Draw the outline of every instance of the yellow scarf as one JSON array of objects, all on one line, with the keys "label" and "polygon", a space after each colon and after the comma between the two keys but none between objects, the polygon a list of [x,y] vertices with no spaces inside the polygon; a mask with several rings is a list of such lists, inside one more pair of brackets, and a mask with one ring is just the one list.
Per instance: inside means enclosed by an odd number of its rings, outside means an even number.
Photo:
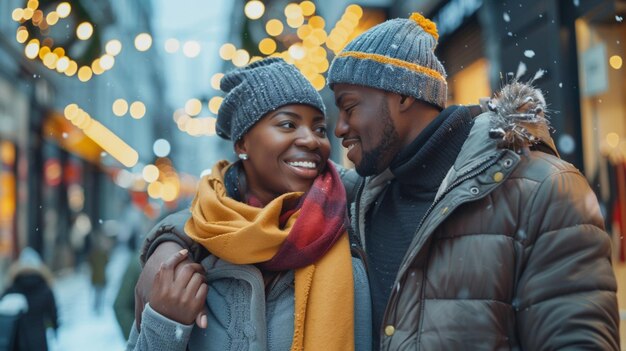
[{"label": "yellow scarf", "polygon": [[[185,231],[189,237],[202,245],[215,256],[235,264],[253,264],[267,261],[274,256],[287,236],[300,213],[299,209],[289,219],[283,229],[279,228],[278,224],[284,202],[301,197],[303,193],[286,193],[273,200],[263,208],[254,207],[227,197],[223,177],[229,165],[227,161],[220,161],[213,167],[211,175],[202,178],[191,206],[192,215],[185,226]],[[328,252],[314,264],[295,270],[295,295],[294,332],[291,350],[354,350],[354,289],[351,257],[348,237],[345,232]]]}]

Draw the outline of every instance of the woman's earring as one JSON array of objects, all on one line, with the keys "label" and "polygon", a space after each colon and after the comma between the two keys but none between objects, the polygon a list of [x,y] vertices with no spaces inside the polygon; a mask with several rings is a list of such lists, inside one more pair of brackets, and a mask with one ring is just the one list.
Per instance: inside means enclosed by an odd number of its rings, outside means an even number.
[{"label": "woman's earring", "polygon": [[248,154],[244,153],[239,153],[238,156],[239,159],[242,160],[247,160],[248,158]]}]

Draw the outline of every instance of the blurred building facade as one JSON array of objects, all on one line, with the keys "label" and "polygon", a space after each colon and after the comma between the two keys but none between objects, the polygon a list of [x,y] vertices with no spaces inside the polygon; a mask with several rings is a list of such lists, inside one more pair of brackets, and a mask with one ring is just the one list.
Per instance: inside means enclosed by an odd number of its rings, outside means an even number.
[{"label": "blurred building facade", "polygon": [[[69,1],[69,14],[61,16],[60,1],[33,1],[7,0],[0,3],[0,145],[1,156],[0,181],[0,273],[24,246],[31,246],[41,253],[46,263],[56,270],[75,264],[85,243],[85,237],[111,219],[123,218],[133,202],[142,205],[148,201],[144,190],[138,198],[132,187],[137,178],[122,180],[124,174],[141,173],[137,168],[154,160],[153,143],[164,127],[165,116],[170,114],[162,99],[163,83],[159,75],[159,59],[155,53],[137,51],[133,44],[138,33],[151,33],[151,0],[131,1]],[[132,165],[123,163],[109,153],[118,154],[122,143],[113,144],[110,136],[116,136],[137,153],[137,159]],[[113,113],[112,106],[116,99],[123,99],[130,105],[139,100],[145,108],[138,107],[131,118],[132,108],[119,118]],[[93,31],[89,40],[75,40],[74,29],[82,22],[91,22]],[[79,78],[80,70],[70,75],[71,66],[59,64],[62,57],[89,68],[89,79]],[[106,131],[97,143],[84,133],[89,123]],[[73,104],[84,111],[81,120],[69,118],[67,106]],[[53,63],[43,59],[52,51],[57,55]],[[28,46],[36,42],[37,50],[33,53]],[[113,40],[117,40],[117,48],[107,46]],[[105,67],[103,58],[106,53],[109,66]],[[102,60],[102,66],[93,61]]]}]

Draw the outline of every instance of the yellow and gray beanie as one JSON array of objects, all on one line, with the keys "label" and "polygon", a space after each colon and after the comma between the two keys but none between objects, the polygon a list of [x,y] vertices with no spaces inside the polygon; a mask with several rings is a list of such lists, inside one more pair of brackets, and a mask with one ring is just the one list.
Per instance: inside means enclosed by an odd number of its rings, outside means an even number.
[{"label": "yellow and gray beanie", "polygon": [[220,81],[220,87],[226,94],[218,112],[216,128],[217,135],[223,138],[237,141],[257,122],[267,113],[289,104],[306,104],[318,109],[325,114],[325,107],[320,95],[295,66],[289,64],[281,58],[271,57],[254,62],[245,67],[228,72]]},{"label": "yellow and gray beanie", "polygon": [[413,13],[409,19],[393,19],[382,23],[368,30],[353,40],[336,56],[329,70],[328,77],[329,84],[332,90],[334,84],[344,83],[371,87],[404,95],[411,96],[444,109],[447,98],[447,86],[445,69],[434,53],[438,38],[436,24],[417,13]]}]

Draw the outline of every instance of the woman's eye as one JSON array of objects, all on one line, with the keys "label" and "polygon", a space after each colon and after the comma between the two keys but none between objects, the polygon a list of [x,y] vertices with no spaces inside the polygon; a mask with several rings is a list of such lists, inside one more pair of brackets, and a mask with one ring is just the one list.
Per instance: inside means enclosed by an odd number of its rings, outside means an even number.
[{"label": "woman's eye", "polygon": [[327,127],[325,126],[320,126],[315,129],[316,133],[317,133],[321,136],[325,137],[327,134]]},{"label": "woman's eye", "polygon": [[284,121],[279,124],[280,127],[288,128],[290,129],[295,128],[295,124],[293,122],[289,121]]}]

